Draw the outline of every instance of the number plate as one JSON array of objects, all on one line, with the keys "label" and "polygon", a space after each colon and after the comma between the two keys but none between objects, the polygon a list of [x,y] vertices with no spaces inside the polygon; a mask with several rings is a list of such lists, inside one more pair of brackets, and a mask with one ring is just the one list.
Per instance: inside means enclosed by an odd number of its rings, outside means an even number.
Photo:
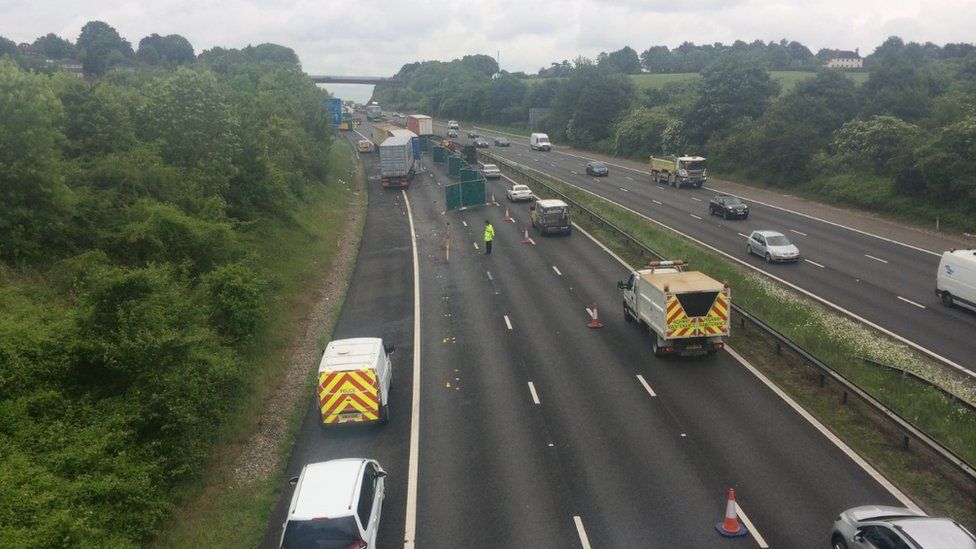
[{"label": "number plate", "polygon": [[686,346],[686,349],[695,350],[700,349],[703,347],[699,344],[694,344],[696,345],[690,345]]},{"label": "number plate", "polygon": [[340,423],[350,422],[354,421],[358,422],[363,420],[363,414],[358,412],[352,413],[341,413],[338,419]]}]

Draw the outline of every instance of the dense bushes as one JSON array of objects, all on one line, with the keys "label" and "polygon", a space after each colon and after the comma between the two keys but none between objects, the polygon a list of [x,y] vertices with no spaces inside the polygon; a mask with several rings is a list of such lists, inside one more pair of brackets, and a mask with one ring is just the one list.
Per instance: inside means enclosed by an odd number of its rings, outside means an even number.
[{"label": "dense bushes", "polygon": [[70,76],[30,73],[9,60],[0,59],[0,236],[0,417],[0,545],[22,547],[137,546],[145,542],[173,506],[176,489],[206,460],[223,420],[247,384],[240,354],[261,328],[275,273],[264,272],[254,257],[262,234],[274,234],[270,227],[292,223],[291,212],[325,176],[332,137],[326,124],[325,95],[301,72],[293,52],[276,45],[206,52],[204,64],[186,59],[187,46],[181,38],[152,36],[140,44],[140,59],[160,66],[150,71],[111,72],[111,59],[132,59],[131,48],[106,24],[90,24],[79,45],[104,79],[90,86]]}]

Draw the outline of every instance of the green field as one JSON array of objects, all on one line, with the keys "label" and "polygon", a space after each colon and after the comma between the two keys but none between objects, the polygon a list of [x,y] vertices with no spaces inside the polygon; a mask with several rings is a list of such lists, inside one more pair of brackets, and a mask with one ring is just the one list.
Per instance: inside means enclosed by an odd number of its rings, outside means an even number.
[{"label": "green field", "polygon": [[[648,74],[630,75],[631,79],[639,89],[658,89],[671,82],[680,82],[701,77],[699,73],[676,73],[672,74]],[[780,84],[782,93],[786,93],[794,88],[798,82],[814,77],[816,72],[792,71],[770,71],[770,76]],[[843,72],[846,76],[852,79],[856,85],[860,85],[867,81],[869,73],[865,72]]]}]

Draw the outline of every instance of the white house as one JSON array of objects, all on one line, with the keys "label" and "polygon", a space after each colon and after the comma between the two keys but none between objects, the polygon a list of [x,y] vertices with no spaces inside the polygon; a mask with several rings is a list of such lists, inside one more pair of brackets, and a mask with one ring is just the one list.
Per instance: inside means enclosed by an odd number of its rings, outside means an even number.
[{"label": "white house", "polygon": [[824,66],[828,68],[863,68],[863,60],[859,54],[859,50],[855,49],[854,51],[833,50],[831,57]]}]

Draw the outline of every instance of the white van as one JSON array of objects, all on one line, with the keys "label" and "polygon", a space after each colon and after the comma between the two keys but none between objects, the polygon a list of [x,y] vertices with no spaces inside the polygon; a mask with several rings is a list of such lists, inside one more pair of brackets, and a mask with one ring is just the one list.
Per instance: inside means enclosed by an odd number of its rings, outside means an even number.
[{"label": "white van", "polygon": [[459,124],[457,121],[451,120],[448,123],[448,128],[454,130],[458,130],[459,128]]},{"label": "white van", "polygon": [[385,423],[389,420],[389,394],[391,383],[391,364],[389,356],[394,350],[392,345],[385,347],[381,338],[354,338],[330,341],[319,364],[315,395],[319,404],[323,426],[347,423],[374,422]]},{"label": "white van", "polygon": [[532,133],[530,136],[530,147],[534,150],[551,151],[551,144],[548,135],[544,133]]},{"label": "white van", "polygon": [[946,306],[960,305],[976,312],[976,248],[966,250],[951,250],[943,253],[937,273],[936,294]]},{"label": "white van", "polygon": [[387,475],[375,460],[354,458],[306,464],[298,477],[289,480],[295,487],[282,533],[280,547],[288,549],[309,547],[345,549],[352,548],[375,548],[382,507],[385,496],[385,479]]}]

